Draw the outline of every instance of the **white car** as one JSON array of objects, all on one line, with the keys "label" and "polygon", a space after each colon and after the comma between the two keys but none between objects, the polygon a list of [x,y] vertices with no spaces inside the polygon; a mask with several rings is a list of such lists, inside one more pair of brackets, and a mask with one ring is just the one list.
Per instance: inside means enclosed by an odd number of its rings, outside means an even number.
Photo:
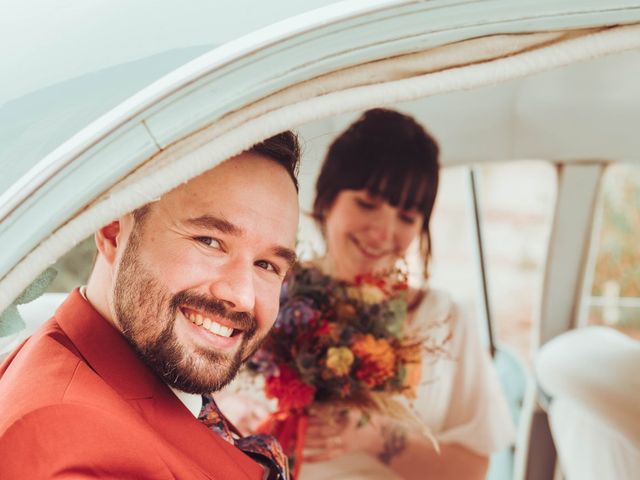
[{"label": "white car", "polygon": [[[599,187],[605,170],[616,163],[640,169],[640,0],[467,0],[416,0],[235,2],[102,2],[92,5],[76,0],[59,5],[32,0],[0,7],[1,68],[0,91],[0,310],[5,312],[0,323],[0,358],[45,319],[59,297],[47,296],[21,308],[28,326],[20,331],[8,311],[48,266],[103,224],[155,198],[262,139],[288,128],[297,129],[307,146],[301,176],[303,204],[323,148],[355,113],[374,106],[399,106],[426,123],[442,143],[444,168],[541,158],[554,168],[557,188],[535,330],[536,376],[519,369],[511,389],[523,403],[519,416],[519,437],[512,453],[491,475],[494,479],[610,478],[622,479],[640,476],[640,349],[638,342],[604,329],[578,328],[581,299],[589,274],[588,262]],[[478,276],[485,279],[481,254],[477,256]],[[482,253],[480,228],[475,238]],[[483,311],[491,326],[488,303]]]}]

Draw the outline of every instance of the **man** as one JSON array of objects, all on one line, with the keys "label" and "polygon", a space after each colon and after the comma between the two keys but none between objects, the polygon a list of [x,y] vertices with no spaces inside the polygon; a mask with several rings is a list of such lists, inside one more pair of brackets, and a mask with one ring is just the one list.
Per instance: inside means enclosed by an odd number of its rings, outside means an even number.
[{"label": "man", "polygon": [[54,316],[0,366],[0,479],[75,478],[184,479],[265,479],[265,468],[197,420],[203,394],[220,389],[234,377],[241,363],[255,350],[276,319],[282,280],[296,257],[293,252],[298,219],[296,170],[299,156],[296,138],[289,131],[269,139],[164,195],[159,201],[149,204],[108,224],[95,233],[98,256],[86,289],[73,291]]}]

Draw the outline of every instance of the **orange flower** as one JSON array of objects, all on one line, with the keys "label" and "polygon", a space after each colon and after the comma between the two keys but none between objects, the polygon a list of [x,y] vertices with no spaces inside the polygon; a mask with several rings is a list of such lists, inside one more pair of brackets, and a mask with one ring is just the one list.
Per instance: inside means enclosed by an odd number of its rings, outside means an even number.
[{"label": "orange flower", "polygon": [[360,361],[359,367],[356,373],[356,378],[365,382],[366,385],[371,388],[382,384],[395,375],[396,360],[394,351],[385,338],[377,339],[370,334],[359,336],[351,349],[352,351]]},{"label": "orange flower", "polygon": [[337,317],[342,320],[351,320],[357,318],[357,312],[354,306],[346,302],[342,302],[337,305],[336,310]]}]

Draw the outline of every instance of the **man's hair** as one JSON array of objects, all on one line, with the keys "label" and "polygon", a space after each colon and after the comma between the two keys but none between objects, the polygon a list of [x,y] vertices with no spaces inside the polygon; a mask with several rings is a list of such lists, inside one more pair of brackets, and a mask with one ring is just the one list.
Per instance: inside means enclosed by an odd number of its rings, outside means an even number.
[{"label": "man's hair", "polygon": [[[298,139],[295,133],[291,131],[284,131],[261,142],[254,145],[246,151],[266,156],[281,165],[287,172],[292,180],[297,192],[299,189],[297,177],[299,167],[300,155],[300,149]],[[135,220],[136,224],[141,225],[150,208],[151,202],[137,209],[132,212]]]},{"label": "man's hair", "polygon": [[297,177],[299,167],[300,153],[300,149],[297,137],[292,131],[286,131],[278,134],[252,146],[248,151],[267,156],[285,168],[292,180],[297,192],[299,189]]}]

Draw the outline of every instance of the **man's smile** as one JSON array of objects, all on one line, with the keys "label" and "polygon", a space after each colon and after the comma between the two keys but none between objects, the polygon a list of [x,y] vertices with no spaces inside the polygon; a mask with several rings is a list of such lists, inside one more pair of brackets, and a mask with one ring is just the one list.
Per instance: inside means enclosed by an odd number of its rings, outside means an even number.
[{"label": "man's smile", "polygon": [[182,307],[181,310],[184,316],[195,325],[199,326],[208,331],[216,335],[227,338],[242,333],[242,330],[231,326],[228,321],[217,319],[219,318],[214,319],[207,313],[190,308]]}]

